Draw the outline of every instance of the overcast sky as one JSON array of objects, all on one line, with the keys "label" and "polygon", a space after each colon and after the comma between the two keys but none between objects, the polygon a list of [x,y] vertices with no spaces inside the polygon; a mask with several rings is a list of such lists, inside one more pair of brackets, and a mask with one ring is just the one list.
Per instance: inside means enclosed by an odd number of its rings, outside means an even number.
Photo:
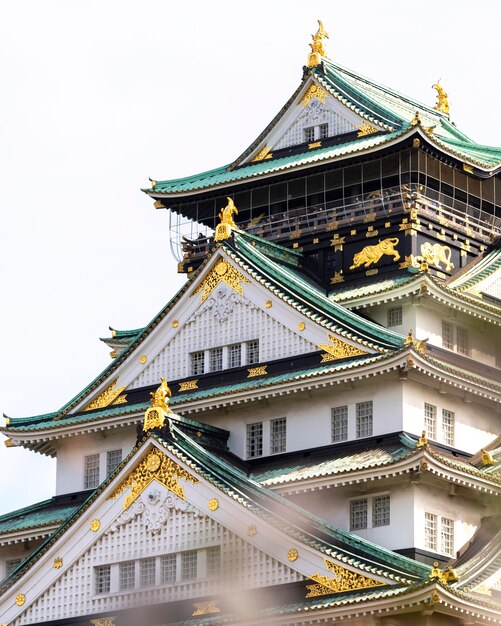
[{"label": "overcast sky", "polygon": [[[331,38],[326,45],[330,59],[431,105],[436,101],[431,85],[440,78],[450,97],[451,116],[459,128],[481,143],[501,145],[499,76],[501,3],[497,0],[360,1],[356,2],[280,0],[224,1],[52,1],[0,0],[0,200],[1,308],[0,411],[17,417],[56,411],[109,363],[109,349],[97,339],[108,334],[107,327],[134,328],[145,325],[183,283],[170,252],[167,212],[154,210],[152,201],[140,191],[151,177],[160,180],[188,175],[230,162],[250,144],[292,94],[299,83],[317,18],[321,18]],[[0,445],[0,513],[52,496],[54,491],[54,461],[21,449],[7,449]]]}]

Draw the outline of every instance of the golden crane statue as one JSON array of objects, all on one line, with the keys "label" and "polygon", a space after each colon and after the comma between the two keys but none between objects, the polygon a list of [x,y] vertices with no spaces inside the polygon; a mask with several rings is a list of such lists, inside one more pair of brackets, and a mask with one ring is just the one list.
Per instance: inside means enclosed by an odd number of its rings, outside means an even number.
[{"label": "golden crane statue", "polygon": [[448,95],[440,84],[440,79],[431,87],[437,91],[437,100],[436,104],[434,108],[438,111],[449,115],[449,106]]},{"label": "golden crane statue", "polygon": [[312,35],[313,42],[309,44],[311,48],[311,51],[308,56],[307,63],[307,67],[310,68],[315,67],[319,65],[321,61],[321,57],[327,57],[324,44],[324,39],[329,37],[328,33],[325,30],[322,22],[318,19],[318,29],[315,35]]},{"label": "golden crane statue", "polygon": [[220,210],[219,215],[220,223],[216,226],[215,241],[221,241],[229,238],[232,230],[238,228],[233,218],[233,215],[238,215],[238,210],[231,197],[227,197],[228,205]]}]

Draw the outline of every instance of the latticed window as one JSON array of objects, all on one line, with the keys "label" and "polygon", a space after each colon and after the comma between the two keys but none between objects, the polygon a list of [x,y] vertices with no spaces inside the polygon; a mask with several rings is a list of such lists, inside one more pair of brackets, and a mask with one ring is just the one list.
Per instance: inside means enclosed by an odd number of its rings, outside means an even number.
[{"label": "latticed window", "polygon": [[307,142],[313,142],[315,139],[315,127],[308,127],[310,128],[306,128],[303,130],[304,136],[304,141]]},{"label": "latticed window", "polygon": [[119,587],[120,591],[134,589],[135,585],[135,561],[129,561],[127,562],[123,562],[119,564]]},{"label": "latticed window", "polygon": [[424,540],[425,548],[432,551],[437,551],[437,515],[430,513],[426,512],[425,515]]},{"label": "latticed window", "polygon": [[207,559],[207,576],[211,577],[218,576],[221,571],[221,551],[220,546],[212,546],[207,549],[206,557]]},{"label": "latticed window", "polygon": [[211,372],[223,370],[223,350],[220,346],[220,348],[214,348],[209,351],[209,367]]},{"label": "latticed window", "polygon": [[116,450],[108,451],[107,454],[107,475],[111,474],[114,470],[120,463],[122,459],[122,452],[121,448]]},{"label": "latticed window", "polygon": [[332,442],[344,441],[348,439],[348,406],[339,406],[331,409],[331,422]]},{"label": "latticed window", "polygon": [[442,323],[442,346],[447,349],[454,350],[454,326],[450,322],[443,320]]},{"label": "latticed window", "polygon": [[170,554],[161,556],[160,567],[160,578],[162,584],[168,583],[172,583],[176,581],[176,565],[177,559],[176,554]]},{"label": "latticed window", "polygon": [[324,123],[324,124],[319,125],[319,139],[324,139],[328,137],[329,135],[329,127],[328,123]]},{"label": "latticed window", "polygon": [[424,427],[426,432],[426,436],[430,439],[436,440],[437,433],[437,429],[436,425],[437,421],[437,407],[431,404],[425,403],[424,406]]},{"label": "latticed window", "polygon": [[247,458],[260,457],[263,453],[263,426],[262,421],[258,423],[248,424],[247,427],[247,437],[246,441],[247,445]]},{"label": "latticed window", "polygon": [[467,329],[457,326],[456,330],[457,353],[464,355],[469,356],[469,334]]},{"label": "latticed window", "polygon": [[388,525],[390,524],[390,495],[383,495],[381,496],[377,496],[373,498],[372,515],[372,525],[376,527]]},{"label": "latticed window", "polygon": [[94,568],[94,572],[95,590],[96,595],[108,593],[110,592],[111,571],[111,567],[108,565],[102,565]]},{"label": "latticed window", "polygon": [[204,351],[200,351],[191,353],[191,371],[192,375],[199,375],[204,374],[205,369],[204,364],[205,358]]},{"label": "latticed window", "polygon": [[92,455],[85,456],[84,471],[84,489],[95,489],[99,484],[99,454],[94,454]]},{"label": "latticed window", "polygon": [[20,559],[11,559],[6,561],[6,576],[8,576],[21,564],[22,560],[22,559],[18,558]]},{"label": "latticed window", "polygon": [[454,521],[450,519],[446,518],[441,518],[441,551],[442,553],[450,556],[454,555]]},{"label": "latticed window", "polygon": [[191,551],[183,552],[181,555],[181,578],[183,581],[188,580],[192,580],[196,579],[197,575],[197,553],[196,549]]},{"label": "latticed window", "polygon": [[247,343],[247,363],[250,364],[259,363],[259,340],[254,340]]},{"label": "latticed window", "polygon": [[450,446],[454,446],[455,432],[455,416],[454,412],[444,409],[442,411],[442,425],[443,439],[444,443]]},{"label": "latticed window", "polygon": [[236,344],[228,346],[228,368],[238,367],[242,366],[241,365],[241,344]]},{"label": "latticed window", "polygon": [[286,418],[281,418],[279,419],[271,420],[270,427],[270,450],[271,454],[279,453],[286,451]]},{"label": "latticed window", "polygon": [[155,574],[156,562],[155,558],[148,558],[140,560],[140,583],[141,587],[151,586],[155,585]]},{"label": "latticed window", "polygon": [[388,327],[398,326],[402,324],[402,306],[394,307],[387,310],[387,323]]},{"label": "latticed window", "polygon": [[356,437],[359,438],[371,436],[373,431],[373,402],[371,401],[361,402],[356,404]]},{"label": "latticed window", "polygon": [[352,500],[350,503],[350,526],[351,530],[358,530],[367,528],[368,507],[368,503],[367,499],[360,499],[356,500]]}]

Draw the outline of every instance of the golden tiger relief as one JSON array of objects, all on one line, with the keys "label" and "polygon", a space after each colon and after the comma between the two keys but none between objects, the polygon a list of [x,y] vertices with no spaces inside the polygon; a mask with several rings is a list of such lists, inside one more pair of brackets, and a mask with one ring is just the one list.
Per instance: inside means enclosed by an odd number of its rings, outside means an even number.
[{"label": "golden tiger relief", "polygon": [[454,265],[451,261],[451,251],[450,247],[438,244],[439,243],[431,244],[430,242],[426,242],[421,245],[421,258],[428,263],[440,269],[443,262],[446,271],[454,270]]},{"label": "golden tiger relief", "polygon": [[352,264],[349,269],[356,269],[362,265],[366,268],[373,264],[377,263],[383,255],[393,256],[395,262],[400,259],[400,254],[395,248],[399,242],[399,238],[388,238],[383,240],[379,240],[379,244],[365,246],[362,250],[354,255]]}]

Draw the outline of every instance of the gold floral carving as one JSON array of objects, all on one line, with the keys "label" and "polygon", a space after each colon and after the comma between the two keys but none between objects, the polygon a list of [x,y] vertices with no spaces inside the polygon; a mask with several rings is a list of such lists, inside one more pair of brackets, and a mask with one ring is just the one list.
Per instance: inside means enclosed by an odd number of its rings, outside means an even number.
[{"label": "gold floral carving", "polygon": [[271,147],[272,146],[269,146],[265,145],[257,154],[252,160],[252,162],[258,162],[263,160],[272,158]]},{"label": "gold floral carving", "polygon": [[220,609],[216,605],[216,601],[208,601],[204,602],[194,603],[195,610],[192,614],[192,616],[196,616],[214,613],[219,613]]},{"label": "gold floral carving", "polygon": [[377,128],[367,122],[363,122],[361,125],[357,126],[358,131],[357,135],[358,137],[362,137],[373,134],[379,132],[380,129]]},{"label": "gold floral carving", "polygon": [[113,406],[122,404],[127,403],[127,394],[122,394],[115,400],[114,400],[112,404]]},{"label": "gold floral carving", "polygon": [[290,549],[288,552],[287,557],[290,562],[294,562],[297,560],[298,556],[298,551],[295,549]]},{"label": "gold floral carving", "polygon": [[208,503],[208,507],[210,511],[216,511],[219,507],[219,502],[216,498],[212,498]]},{"label": "gold floral carving", "polygon": [[350,267],[350,270],[356,269],[362,265],[367,268],[371,265],[376,263],[385,255],[393,256],[394,261],[398,261],[400,258],[400,254],[395,248],[399,242],[399,238],[387,238],[374,245],[366,246],[359,252],[354,254],[353,263]]},{"label": "gold floral carving", "polygon": [[113,403],[113,402],[124,390],[126,386],[123,386],[116,388],[116,385],[119,379],[115,379],[103,392],[83,410],[86,411],[103,408]]},{"label": "gold floral carving", "polygon": [[257,529],[255,525],[250,525],[247,530],[247,535],[250,537],[252,537],[256,535],[257,533]]},{"label": "gold floral carving", "polygon": [[238,215],[238,210],[231,197],[227,197],[228,204],[220,210],[219,216],[220,222],[216,227],[215,238],[216,242],[228,239],[230,236],[233,229],[238,228],[233,218],[233,215]]},{"label": "gold floral carving", "polygon": [[298,324],[298,328],[300,332],[304,331],[306,326],[304,322],[301,322]]},{"label": "gold floral carving", "polygon": [[100,529],[101,524],[99,519],[93,519],[90,523],[89,528],[90,526],[91,531],[96,532]]},{"label": "gold floral carving", "polygon": [[59,569],[62,567],[63,563],[63,559],[61,557],[57,557],[54,559],[53,566],[54,568]]},{"label": "gold floral carving", "polygon": [[317,141],[308,144],[308,149],[313,149],[321,147],[321,141]]},{"label": "gold floral carving", "polygon": [[231,265],[225,261],[221,260],[215,266],[207,275],[202,282],[193,293],[196,294],[202,291],[201,300],[202,304],[207,299],[215,288],[222,282],[224,282],[241,295],[243,295],[243,289],[242,284],[250,284],[250,281],[244,275]]},{"label": "gold floral carving", "polygon": [[147,356],[143,354],[139,358],[139,363],[141,364],[145,364],[147,361]]},{"label": "gold floral carving", "polygon": [[421,258],[426,262],[440,269],[443,262],[445,271],[449,271],[454,268],[454,264],[451,261],[451,250],[449,246],[441,245],[437,243],[433,244],[426,242],[421,245]]},{"label": "gold floral carving", "polygon": [[157,481],[183,500],[185,499],[184,489],[177,481],[181,478],[195,485],[200,481],[160,451],[152,448],[139,464],[125,479],[111,495],[108,499],[114,499],[119,495],[130,489],[124,503],[124,510],[128,508],[137,498],[153,481]]},{"label": "gold floral carving", "polygon": [[184,381],[179,383],[179,392],[194,390],[198,389],[198,379],[194,379],[196,380]]},{"label": "gold floral carving", "polygon": [[98,619],[90,620],[90,623],[94,625],[95,626],[115,626],[115,621],[116,617],[114,615],[113,617],[99,618]]},{"label": "gold floral carving", "polygon": [[328,93],[317,84],[313,83],[308,89],[299,104],[301,104],[304,109],[310,102],[313,98],[317,98],[321,102],[325,104]]},{"label": "gold floral carving", "polygon": [[21,606],[23,606],[24,605],[26,601],[26,596],[23,594],[21,593],[16,596],[15,601],[16,605]]},{"label": "gold floral carving", "polygon": [[264,375],[267,375],[267,365],[263,365],[265,366],[261,366],[253,368],[248,368],[248,374],[247,378],[251,378]]},{"label": "gold floral carving", "polygon": [[329,344],[321,344],[317,346],[320,348],[326,352],[320,356],[322,356],[321,362],[328,362],[344,358],[363,355],[367,354],[367,352],[355,346],[353,346],[345,342],[330,334],[329,333],[328,338],[330,342]]},{"label": "gold floral carving", "polygon": [[307,585],[308,593],[305,598],[320,596],[333,593],[337,593],[383,586],[386,584],[346,568],[331,561],[324,559],[327,570],[333,574],[332,578],[326,575],[314,574],[310,578],[318,584],[312,585]]},{"label": "gold floral carving", "polygon": [[324,39],[329,37],[323,26],[322,22],[318,19],[318,29],[315,35],[312,35],[312,43],[310,43],[311,51],[308,56],[307,61],[307,67],[310,68],[315,67],[319,65],[323,56],[327,58],[324,43]]}]

